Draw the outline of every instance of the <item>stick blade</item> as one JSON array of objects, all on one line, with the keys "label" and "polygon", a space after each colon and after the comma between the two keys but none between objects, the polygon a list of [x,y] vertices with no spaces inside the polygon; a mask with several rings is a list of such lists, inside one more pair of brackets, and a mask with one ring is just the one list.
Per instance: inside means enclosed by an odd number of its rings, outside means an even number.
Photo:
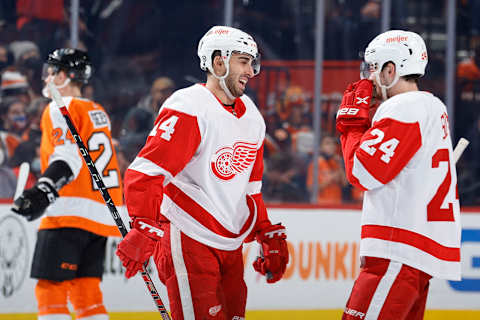
[{"label": "stick blade", "polygon": [[453,151],[453,157],[454,163],[458,163],[457,162],[466,148],[469,144],[470,142],[466,139],[462,137],[458,142],[454,150]]},{"label": "stick blade", "polygon": [[29,176],[30,166],[28,162],[23,162],[20,166],[18,176],[17,183],[14,196],[13,199],[16,200],[22,194]]}]

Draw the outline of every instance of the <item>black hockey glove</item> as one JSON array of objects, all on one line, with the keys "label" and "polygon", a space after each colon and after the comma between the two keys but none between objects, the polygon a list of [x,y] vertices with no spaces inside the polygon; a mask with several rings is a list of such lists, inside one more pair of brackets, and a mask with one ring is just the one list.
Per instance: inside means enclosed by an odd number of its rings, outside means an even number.
[{"label": "black hockey glove", "polygon": [[16,213],[25,217],[29,221],[35,220],[41,216],[49,205],[54,202],[59,195],[51,183],[41,178],[34,187],[23,191],[22,195],[15,200],[12,209],[12,211]]}]

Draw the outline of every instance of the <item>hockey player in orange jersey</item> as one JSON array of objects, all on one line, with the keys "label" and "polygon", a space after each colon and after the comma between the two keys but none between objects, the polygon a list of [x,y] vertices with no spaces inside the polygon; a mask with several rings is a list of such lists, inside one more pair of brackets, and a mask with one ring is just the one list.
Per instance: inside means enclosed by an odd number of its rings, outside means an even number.
[{"label": "hockey player in orange jersey", "polygon": [[[90,174],[82,158],[64,119],[55,103],[51,102],[43,113],[41,121],[42,136],[40,150],[42,175],[34,187],[25,191],[14,203],[13,210],[30,221],[43,216],[40,223],[31,272],[31,277],[38,279],[35,291],[38,304],[38,320],[64,320],[71,318],[67,305],[68,299],[74,307],[77,319],[88,320],[104,320],[108,319],[99,285],[103,272],[103,262],[105,253],[106,237],[120,235],[97,187]],[[80,89],[83,84],[87,83],[91,75],[91,64],[86,53],[75,49],[57,49],[50,54],[44,66],[44,81],[54,83],[62,96],[82,139],[86,144],[98,170],[115,204],[122,205],[122,193],[120,177],[115,151],[112,144],[109,118],[101,105],[82,98]],[[48,90],[44,89],[44,95],[49,96]]]},{"label": "hockey player in orange jersey", "polygon": [[[424,74],[428,59],[427,50],[423,40],[417,33],[399,30],[392,30],[381,34],[372,40],[366,49],[364,57],[370,74],[364,79],[347,86],[337,116],[337,129],[340,133],[347,177],[353,185],[365,190],[362,214],[360,253],[362,262],[361,271],[354,285],[343,315],[343,320],[374,319],[423,320],[430,279],[434,277],[453,280],[460,280],[460,227],[459,202],[456,190],[457,177],[452,152],[452,144],[446,107],[434,94],[418,90],[418,79]],[[368,115],[372,94],[382,100],[370,124]]]}]

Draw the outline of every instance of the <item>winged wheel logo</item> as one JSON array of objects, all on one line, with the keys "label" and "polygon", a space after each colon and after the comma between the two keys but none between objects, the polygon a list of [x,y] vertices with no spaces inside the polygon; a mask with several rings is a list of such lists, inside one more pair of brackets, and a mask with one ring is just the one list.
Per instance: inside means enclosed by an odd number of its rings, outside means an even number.
[{"label": "winged wheel logo", "polygon": [[256,147],[257,143],[237,142],[231,147],[224,147],[218,150],[211,158],[211,168],[213,173],[219,178],[223,180],[230,180],[236,175],[246,171],[255,160],[257,151]]}]

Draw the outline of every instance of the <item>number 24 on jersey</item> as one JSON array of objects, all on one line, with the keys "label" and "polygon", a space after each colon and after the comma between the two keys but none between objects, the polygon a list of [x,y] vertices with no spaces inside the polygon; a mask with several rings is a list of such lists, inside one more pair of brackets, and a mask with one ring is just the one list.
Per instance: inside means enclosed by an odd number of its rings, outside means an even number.
[{"label": "number 24 on jersey", "polygon": [[157,135],[157,131],[159,130],[163,131],[160,137],[165,140],[170,141],[170,140],[172,136],[175,131],[175,126],[178,120],[178,116],[172,115],[166,120],[162,122],[158,122],[153,128],[149,135],[150,136],[155,136]]}]

